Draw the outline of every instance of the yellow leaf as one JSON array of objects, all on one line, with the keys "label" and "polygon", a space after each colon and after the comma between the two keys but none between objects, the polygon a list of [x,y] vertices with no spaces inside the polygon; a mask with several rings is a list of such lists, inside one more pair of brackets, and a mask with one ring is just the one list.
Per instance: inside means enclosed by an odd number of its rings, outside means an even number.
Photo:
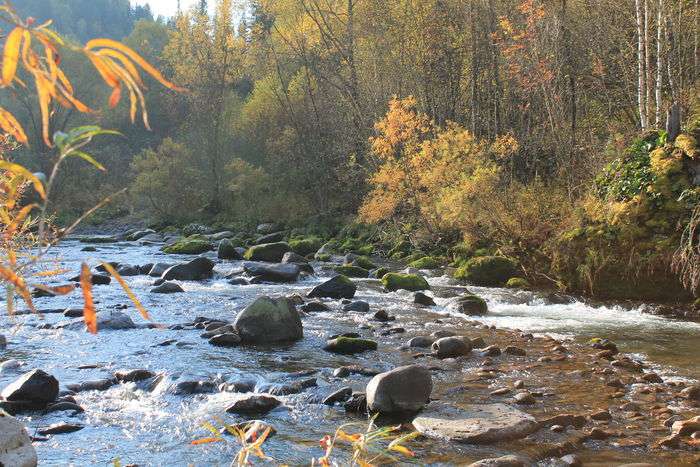
[{"label": "yellow leaf", "polygon": [[50,115],[49,106],[50,106],[53,84],[40,73],[35,73],[35,81],[42,119],[42,133],[45,144],[49,147],[54,147],[49,136],[49,119]]},{"label": "yellow leaf", "polygon": [[130,299],[141,314],[144,319],[149,320],[151,319],[147,311],[138,299],[126,282],[122,277],[111,264],[104,262],[101,263],[105,268],[119,283]]},{"label": "yellow leaf", "polygon": [[97,334],[97,324],[96,313],[92,293],[91,273],[87,264],[83,263],[81,267],[80,282],[84,299],[84,309],[83,311],[85,323],[89,332],[93,334]]},{"label": "yellow leaf", "polygon": [[53,295],[57,296],[61,296],[66,295],[72,293],[75,289],[75,285],[67,285],[52,287],[42,285],[38,284],[34,284],[33,286],[38,289],[45,291]]},{"label": "yellow leaf", "polygon": [[10,86],[15,77],[18,65],[20,51],[21,41],[24,34],[24,29],[20,27],[15,27],[7,37],[4,48],[2,70],[2,78],[3,86]]},{"label": "yellow leaf", "polygon": [[404,446],[398,444],[389,447],[390,450],[398,452],[410,457],[412,457],[416,454],[409,449]]},{"label": "yellow leaf", "polygon": [[19,175],[33,184],[34,188],[41,197],[45,200],[45,193],[43,185],[41,181],[37,177],[24,167],[18,164],[7,161],[0,160],[0,170],[5,170]]},{"label": "yellow leaf", "polygon": [[6,281],[15,286],[18,290],[20,294],[32,312],[36,313],[36,310],[34,306],[31,298],[31,294],[23,278],[20,277],[13,271],[0,265],[0,280]]},{"label": "yellow leaf", "polygon": [[223,438],[209,437],[208,438],[204,438],[192,441],[191,444],[194,445],[199,445],[212,443],[224,441],[221,439]]},{"label": "yellow leaf", "polygon": [[0,127],[6,132],[13,136],[19,143],[26,144],[28,143],[28,139],[22,127],[12,114],[4,109],[0,108]]},{"label": "yellow leaf", "polygon": [[143,82],[137,69],[129,59],[123,54],[117,51],[110,49],[103,49],[97,52],[98,55],[109,56],[119,60],[123,67],[127,70],[134,80],[140,86],[144,86]]},{"label": "yellow leaf", "polygon": [[102,38],[103,39],[93,39],[86,44],[86,49],[90,50],[101,47],[115,49],[122,53],[135,62],[149,74],[163,85],[170,89],[181,92],[186,90],[185,89],[177,86],[164,78],[160,72],[134,51],[128,47],[116,41]]}]

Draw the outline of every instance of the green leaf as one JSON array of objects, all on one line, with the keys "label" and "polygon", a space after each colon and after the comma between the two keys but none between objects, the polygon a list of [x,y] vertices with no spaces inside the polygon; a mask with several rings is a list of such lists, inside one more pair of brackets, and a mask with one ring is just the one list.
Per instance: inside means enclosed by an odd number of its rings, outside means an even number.
[{"label": "green leaf", "polygon": [[74,150],[69,153],[70,156],[75,156],[79,157],[88,162],[94,166],[101,171],[106,172],[106,168],[101,164],[95,160],[92,156],[82,151]]}]

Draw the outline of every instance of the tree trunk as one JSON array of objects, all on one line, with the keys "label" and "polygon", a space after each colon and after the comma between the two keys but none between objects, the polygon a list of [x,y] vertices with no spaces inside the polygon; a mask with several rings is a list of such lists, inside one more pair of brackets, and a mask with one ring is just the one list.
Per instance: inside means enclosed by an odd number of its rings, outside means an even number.
[{"label": "tree trunk", "polygon": [[638,88],[637,92],[638,102],[638,107],[641,129],[645,130],[647,127],[645,97],[646,93],[645,88],[644,52],[643,16],[641,4],[641,0],[635,0],[637,33],[638,39],[638,51],[637,55],[638,63]]},{"label": "tree trunk", "polygon": [[645,89],[646,87],[646,108],[647,126],[650,126],[650,119],[653,111],[652,107],[653,79],[653,72],[651,64],[651,42],[649,37],[650,29],[650,21],[649,0],[644,0],[644,65],[646,76],[645,80],[646,82]]},{"label": "tree trunk", "polygon": [[662,85],[663,81],[662,77],[663,63],[663,52],[662,33],[663,25],[662,20],[663,0],[658,0],[657,23],[657,59],[655,99],[656,103],[655,124],[657,128],[661,128],[662,123],[661,119],[662,95]]}]

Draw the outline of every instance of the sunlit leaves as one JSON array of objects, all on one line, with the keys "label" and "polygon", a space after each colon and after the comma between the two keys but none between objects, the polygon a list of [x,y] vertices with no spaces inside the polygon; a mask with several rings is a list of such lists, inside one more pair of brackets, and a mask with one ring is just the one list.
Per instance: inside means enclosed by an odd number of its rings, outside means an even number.
[{"label": "sunlit leaves", "polygon": [[89,332],[93,334],[97,334],[97,320],[92,291],[92,284],[91,280],[92,276],[88,264],[83,263],[81,267],[80,280],[80,284],[82,291],[84,302],[84,306],[83,311],[85,324]]},{"label": "sunlit leaves", "polygon": [[33,186],[36,192],[43,198],[45,198],[46,194],[42,183],[36,175],[32,173],[24,167],[18,164],[3,160],[0,160],[0,169],[12,173],[15,178],[16,176],[20,184],[26,181],[30,182]]},{"label": "sunlit leaves", "polygon": [[10,269],[0,264],[0,281],[6,282],[12,285],[17,291],[23,299],[31,311],[36,312],[33,302],[31,298],[31,294],[24,279]]}]

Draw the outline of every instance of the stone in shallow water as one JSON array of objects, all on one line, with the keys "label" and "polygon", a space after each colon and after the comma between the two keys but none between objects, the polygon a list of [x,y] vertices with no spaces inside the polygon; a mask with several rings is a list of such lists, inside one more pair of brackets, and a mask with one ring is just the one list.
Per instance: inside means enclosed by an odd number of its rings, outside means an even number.
[{"label": "stone in shallow water", "polygon": [[527,465],[523,459],[519,457],[511,455],[494,458],[483,459],[479,461],[472,463],[467,467],[524,467]]},{"label": "stone in shallow water", "polygon": [[257,395],[252,395],[237,401],[232,405],[226,409],[226,412],[247,415],[263,415],[269,412],[281,404],[280,400],[271,396],[261,394]]},{"label": "stone in shallow water", "polygon": [[19,467],[33,467],[37,465],[37,455],[30,438],[23,424],[16,419],[0,412],[0,465]]},{"label": "stone in shallow water", "polygon": [[489,443],[522,438],[532,433],[538,429],[538,424],[532,416],[506,404],[473,404],[459,408],[439,403],[435,403],[428,406],[422,414],[413,421],[415,428],[425,436],[442,440],[467,443]]},{"label": "stone in shallow water", "polygon": [[38,430],[38,434],[45,435],[66,434],[75,432],[83,429],[85,426],[77,424],[61,423],[56,423],[44,428]]}]

